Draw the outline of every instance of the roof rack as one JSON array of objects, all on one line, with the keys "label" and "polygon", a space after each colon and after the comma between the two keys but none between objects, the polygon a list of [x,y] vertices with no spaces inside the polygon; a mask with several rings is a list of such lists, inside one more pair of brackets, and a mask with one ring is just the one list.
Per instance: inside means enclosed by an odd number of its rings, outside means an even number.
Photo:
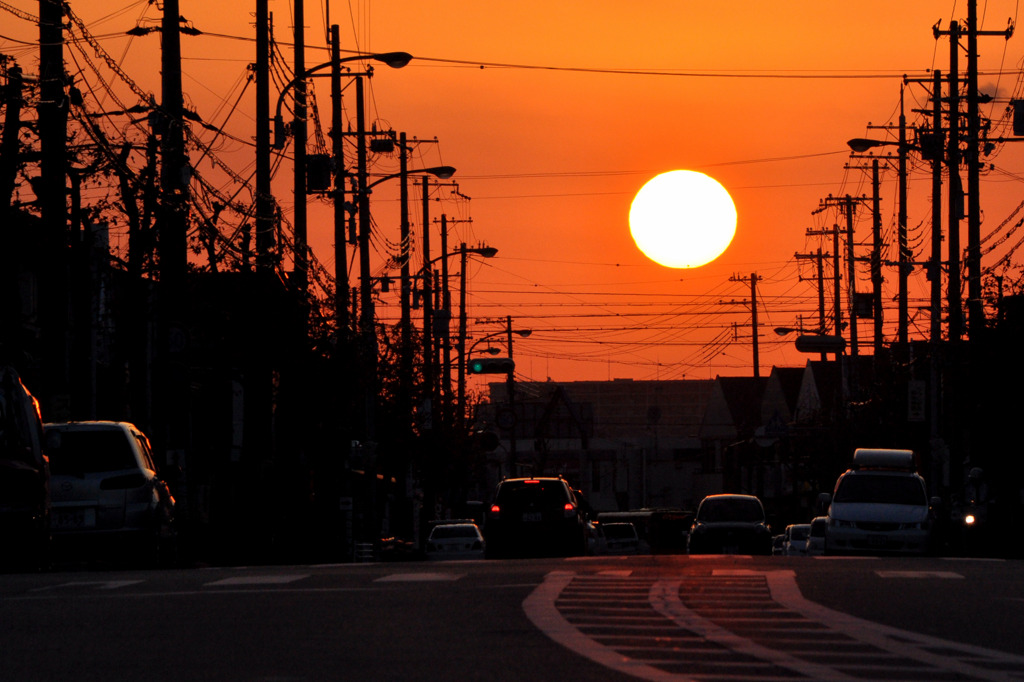
[{"label": "roof rack", "polygon": [[914,454],[913,450],[899,449],[857,448],[854,453],[852,470],[875,469],[907,471],[916,471]]}]

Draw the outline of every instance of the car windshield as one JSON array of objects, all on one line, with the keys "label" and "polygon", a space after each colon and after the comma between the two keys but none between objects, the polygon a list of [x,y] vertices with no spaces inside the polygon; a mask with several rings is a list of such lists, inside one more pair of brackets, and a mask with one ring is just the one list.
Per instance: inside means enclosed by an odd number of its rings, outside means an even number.
[{"label": "car windshield", "polygon": [[94,473],[137,468],[138,466],[129,442],[119,429],[97,430],[71,430],[56,429],[46,431],[46,452],[50,461],[51,474],[71,474]]},{"label": "car windshield", "polygon": [[871,503],[913,505],[918,506],[927,504],[927,498],[921,481],[915,477],[907,475],[845,475],[841,479],[834,495],[834,503]]},{"label": "car windshield", "polygon": [[478,533],[476,527],[465,525],[448,525],[444,526],[438,526],[434,528],[429,538],[433,540],[441,539],[464,538],[478,538]]},{"label": "car windshield", "polygon": [[764,513],[758,499],[749,497],[728,497],[724,498],[706,499],[701,505],[698,511],[697,520],[705,522],[746,522],[759,523],[764,521]]}]

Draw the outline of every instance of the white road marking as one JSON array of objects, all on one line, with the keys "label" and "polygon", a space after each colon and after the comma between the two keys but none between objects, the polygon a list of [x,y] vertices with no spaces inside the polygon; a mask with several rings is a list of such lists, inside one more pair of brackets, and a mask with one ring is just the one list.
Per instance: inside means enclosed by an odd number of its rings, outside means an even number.
[{"label": "white road marking", "polygon": [[292,574],[288,575],[246,575],[227,578],[216,581],[205,583],[203,587],[231,587],[255,585],[264,585],[287,584],[309,577],[309,574]]},{"label": "white road marking", "polygon": [[99,590],[112,590],[136,584],[142,583],[142,580],[114,580],[112,581],[80,581],[70,582],[36,588],[29,590],[31,592],[37,592],[67,588],[88,587],[93,587]]},{"label": "white road marking", "polygon": [[[522,604],[530,621],[555,642],[607,668],[653,682],[730,680],[747,676],[779,676],[790,670],[794,675],[829,680],[918,678],[949,675],[988,680],[1019,679],[1024,672],[1024,656],[973,646],[893,628],[843,614],[806,600],[799,591],[793,571],[759,571],[732,569],[701,575],[641,578],[604,574],[578,574],[573,571],[552,571]],[[896,577],[959,579],[954,572],[895,572]]]},{"label": "white road marking", "polygon": [[927,578],[950,579],[963,579],[964,575],[951,571],[919,571],[897,570],[889,571],[875,571],[876,575],[882,578],[901,578],[918,579]]},{"label": "white road marking", "polygon": [[447,573],[437,572],[428,572],[416,573],[410,572],[391,574],[377,579],[373,582],[426,582],[455,581],[462,578],[464,574]]}]

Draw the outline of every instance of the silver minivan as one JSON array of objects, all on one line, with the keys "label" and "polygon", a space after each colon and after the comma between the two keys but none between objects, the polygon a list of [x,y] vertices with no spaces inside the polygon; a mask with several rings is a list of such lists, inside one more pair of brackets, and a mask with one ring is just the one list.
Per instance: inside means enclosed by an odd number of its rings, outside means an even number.
[{"label": "silver minivan", "polygon": [[930,546],[929,502],[923,478],[917,474],[912,450],[856,449],[852,467],[838,478],[832,496],[826,496],[828,505],[825,550],[827,554],[871,553],[925,554]]}]

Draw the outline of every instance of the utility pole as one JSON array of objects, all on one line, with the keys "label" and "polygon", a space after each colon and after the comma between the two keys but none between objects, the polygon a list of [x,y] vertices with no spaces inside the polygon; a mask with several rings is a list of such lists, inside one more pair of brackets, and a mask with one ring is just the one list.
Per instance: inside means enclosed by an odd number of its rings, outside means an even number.
[{"label": "utility pole", "polygon": [[425,393],[428,404],[427,408],[430,420],[433,421],[433,412],[437,403],[434,367],[435,354],[432,329],[433,325],[432,277],[430,250],[429,179],[425,174],[422,178],[422,231],[423,267],[422,271],[423,283],[422,297],[423,307],[423,376],[427,389]]},{"label": "utility pole", "polygon": [[[847,194],[845,197],[828,197],[822,201],[816,212],[819,212],[830,206],[841,206],[844,212],[847,226],[845,231],[847,236],[848,304],[850,315],[849,323],[851,355],[858,356],[858,341],[857,318],[855,307],[856,289],[856,267],[853,216],[854,218],[854,203],[859,200]],[[834,239],[835,251],[838,252],[838,225]],[[840,328],[838,315],[837,317],[837,334]],[[839,295],[837,286],[837,309],[839,308],[838,301]]]},{"label": "utility pole", "polygon": [[337,343],[340,353],[348,353],[347,344],[350,326],[349,299],[348,258],[346,244],[346,210],[344,200],[345,169],[343,139],[342,98],[340,52],[340,32],[338,24],[330,26],[332,66],[331,70],[332,122],[331,133],[334,177],[333,200],[333,235],[335,251],[335,311]]},{"label": "utility pole", "polygon": [[898,164],[898,250],[897,260],[898,272],[898,324],[897,339],[899,344],[905,347],[909,342],[909,308],[908,277],[912,266],[910,265],[911,255],[908,244],[907,205],[908,181],[907,158],[908,154],[907,139],[907,126],[904,108],[904,94],[905,86],[901,84],[900,97]]},{"label": "utility pole", "polygon": [[68,99],[65,93],[66,82],[63,52],[64,3],[59,0],[39,0],[40,70],[40,100],[37,107],[41,152],[39,194],[43,232],[42,243],[45,255],[46,275],[40,279],[40,305],[43,377],[44,414],[51,419],[71,419],[69,370],[70,366],[67,336],[69,323],[70,243],[66,196]]},{"label": "utility pole", "polygon": [[188,442],[189,387],[187,353],[188,335],[184,320],[186,291],[187,251],[187,228],[189,193],[189,169],[184,147],[184,113],[181,72],[180,13],[178,0],[164,0],[162,23],[162,89],[161,114],[162,118],[161,217],[159,222],[158,245],[160,258],[159,307],[161,322],[158,326],[159,352],[163,376],[157,390],[161,394],[164,440],[167,463],[185,467]]},{"label": "utility pole", "polygon": [[303,312],[302,329],[304,335],[306,325],[305,304],[308,282],[307,213],[306,167],[307,163],[307,85],[305,77],[304,10],[304,0],[294,0],[294,69],[297,79],[294,86],[294,108],[293,131],[295,140],[294,155],[294,243],[293,252],[294,282],[292,288],[299,296]]},{"label": "utility pole", "polygon": [[[757,281],[760,279],[756,273],[752,273],[748,280],[737,275],[730,276],[730,281],[739,282],[744,282],[749,281],[750,287],[750,299],[749,304],[751,312],[752,344],[752,354],[753,374],[754,378],[760,378],[759,347],[759,329],[757,305]],[[732,301],[729,303],[741,303],[738,301]]]},{"label": "utility pole", "polygon": [[255,236],[256,266],[258,271],[269,271],[274,267],[274,201],[271,191],[270,120],[269,61],[270,16],[268,9],[268,0],[256,0],[256,59],[255,64],[256,110],[256,186],[255,209]]},{"label": "utility pole", "polygon": [[948,227],[948,335],[951,342],[960,341],[962,336],[962,312],[960,264],[960,222],[963,217],[963,195],[960,168],[961,157],[959,146],[960,141],[959,52],[959,38],[961,34],[959,23],[953,20],[947,33],[935,29],[936,36],[945,34],[950,36],[950,70],[948,75],[949,91],[949,119],[947,147],[947,164],[949,172]]},{"label": "utility pole", "polygon": [[[814,259],[816,267],[816,279],[818,295],[818,324],[815,334],[825,334],[827,322],[825,307],[825,294],[823,264],[823,251],[819,248],[816,253],[810,254],[805,254],[797,253],[793,255],[797,260],[806,259]],[[821,352],[820,359],[824,362],[827,358],[827,352]],[[840,335],[837,329],[836,336]]]},{"label": "utility pole", "polygon": [[363,384],[365,417],[364,432],[368,443],[374,443],[376,436],[376,416],[375,403],[377,392],[378,349],[372,288],[373,280],[370,270],[370,236],[371,232],[368,181],[368,158],[363,76],[354,76],[356,87],[357,129],[357,184],[358,242],[361,280],[360,285],[360,331],[362,363],[364,368]]},{"label": "utility pole", "polygon": [[1014,34],[1012,21],[1004,31],[979,31],[977,24],[977,0],[968,0],[967,39],[967,162],[968,184],[968,243],[967,252],[969,335],[975,340],[986,324],[982,295],[980,239],[981,210],[980,195],[980,142],[981,118],[979,107],[981,100],[978,81],[978,53],[977,40],[979,36],[1002,36],[1007,40]]},{"label": "utility pole", "polygon": [[882,248],[881,227],[879,162],[876,157],[872,162],[872,180],[873,246],[870,258],[870,264],[872,287],[872,310],[874,321],[874,352],[876,359],[881,356],[883,348],[883,321],[881,255]]}]

